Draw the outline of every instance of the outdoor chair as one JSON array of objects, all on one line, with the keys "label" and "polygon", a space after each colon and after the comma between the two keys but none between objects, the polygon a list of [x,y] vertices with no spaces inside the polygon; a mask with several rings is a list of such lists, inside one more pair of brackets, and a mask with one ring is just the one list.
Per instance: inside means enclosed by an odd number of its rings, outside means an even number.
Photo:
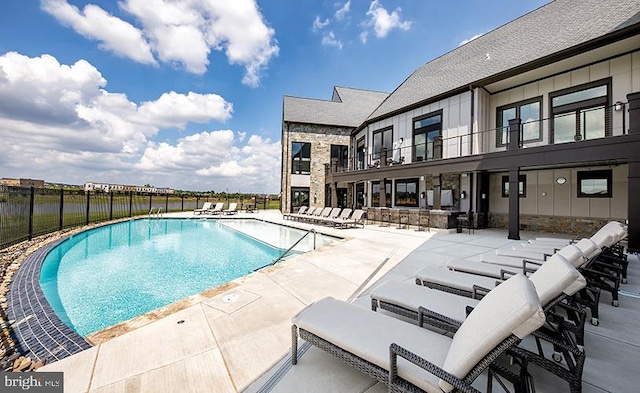
[{"label": "outdoor chair", "polygon": [[210,209],[211,209],[212,202],[204,202],[202,208],[198,209],[198,208],[193,210],[194,215],[199,214],[205,213],[206,212]]},{"label": "outdoor chair", "polygon": [[295,217],[297,215],[299,215],[304,214],[308,207],[306,206],[301,206],[298,210],[297,212],[293,213],[285,214],[287,213],[283,214],[283,218],[286,219],[291,219]]},{"label": "outdoor chair", "polygon": [[324,224],[334,226],[338,226],[346,220],[352,215],[353,210],[350,208],[344,208],[340,213],[340,215],[334,218],[330,218],[323,221]]},{"label": "outdoor chair", "polygon": [[218,202],[213,208],[207,211],[207,213],[215,215],[217,214],[221,214],[223,211],[224,202]]},{"label": "outdoor chair", "polygon": [[237,203],[233,202],[231,204],[230,202],[228,208],[222,211],[225,215],[228,215],[237,214]]},{"label": "outdoor chair", "polygon": [[480,392],[471,384],[488,367],[490,385],[495,374],[492,363],[502,354],[545,323],[545,318],[533,283],[523,275],[517,275],[487,294],[476,306],[453,336],[449,337],[391,317],[331,298],[325,298],[307,307],[292,319],[292,365],[298,363],[297,342],[299,337],[390,387],[390,391],[411,392],[421,391],[438,393],[455,391],[468,392]]},{"label": "outdoor chair", "polygon": [[329,213],[326,217],[322,216],[320,216],[322,217],[316,221],[319,223],[325,225],[332,220],[337,218],[340,214],[342,210],[342,209],[338,207],[335,207],[331,209]]},{"label": "outdoor chair", "polygon": [[[566,380],[570,384],[572,393],[581,391],[581,383],[585,354],[582,348],[584,344],[584,328],[586,313],[570,301],[572,296],[585,287],[586,281],[571,263],[561,256],[555,255],[528,278],[533,282],[539,297],[540,303],[547,314],[547,324],[534,334],[538,352],[522,349],[519,354],[525,357],[527,362],[534,363]],[[444,286],[422,286],[405,282],[387,281],[374,289],[370,294],[372,310],[382,309],[417,321],[421,327],[425,324],[447,331],[455,332],[466,317],[470,309],[475,308],[481,297],[494,290],[497,284],[504,285],[499,281],[491,278],[455,272],[449,272],[457,276],[459,285],[451,287],[446,279]],[[551,343],[554,349],[550,360],[545,354],[540,340]],[[437,273],[446,269],[432,268],[435,277],[431,282],[437,281]],[[557,364],[564,357],[567,368]],[[566,312],[567,318],[574,317],[569,320],[564,318]],[[467,297],[471,292],[474,297]]]},{"label": "outdoor chair", "polygon": [[321,209],[319,207],[314,213],[314,214],[307,219],[310,222],[314,223],[318,222],[327,217],[331,212],[332,208],[330,207],[326,207]]},{"label": "outdoor chair", "polygon": [[315,213],[316,209],[315,207],[309,207],[307,210],[302,213],[296,214],[292,214],[291,217],[298,221],[307,219],[309,217]]},{"label": "outdoor chair", "polygon": [[340,221],[341,222],[335,221],[336,227],[341,228],[347,228],[351,227],[356,228],[359,224],[364,228],[365,224],[364,223],[365,219],[364,214],[365,216],[365,211],[361,209],[357,209],[353,211],[353,212],[350,218]]}]

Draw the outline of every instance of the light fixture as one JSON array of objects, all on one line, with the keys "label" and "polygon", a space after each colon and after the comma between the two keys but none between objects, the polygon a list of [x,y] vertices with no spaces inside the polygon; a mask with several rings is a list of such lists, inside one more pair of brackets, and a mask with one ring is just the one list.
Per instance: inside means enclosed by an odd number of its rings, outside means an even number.
[{"label": "light fixture", "polygon": [[565,184],[567,180],[565,177],[559,177],[556,179],[556,183],[560,185]]},{"label": "light fixture", "polygon": [[617,111],[618,112],[623,110],[624,108],[624,103],[623,103],[619,101],[615,103],[613,107],[615,111]]},{"label": "light fixture", "polygon": [[462,199],[465,199],[466,197],[466,191],[462,191],[460,195],[461,200]]}]

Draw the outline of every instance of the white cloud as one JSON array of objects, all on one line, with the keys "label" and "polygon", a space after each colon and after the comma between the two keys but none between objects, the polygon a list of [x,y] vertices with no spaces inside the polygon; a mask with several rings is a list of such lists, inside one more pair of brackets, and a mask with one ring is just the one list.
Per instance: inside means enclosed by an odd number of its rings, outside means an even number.
[{"label": "white cloud", "polygon": [[[369,9],[366,14],[370,18],[362,24],[366,28],[370,28],[372,27],[377,38],[385,38],[393,29],[409,30],[412,25],[412,21],[403,21],[400,16],[401,8],[399,7],[390,13],[383,7],[379,0],[373,0],[370,5]],[[366,38],[361,36],[361,41],[366,42]]]},{"label": "white cloud", "polygon": [[482,32],[481,34],[477,34],[473,36],[470,38],[464,40],[459,43],[458,46],[461,46],[482,36],[483,34]]},{"label": "white cloud", "polygon": [[[61,64],[50,54],[32,58],[13,52],[0,55],[0,138],[3,142],[0,169],[3,175],[39,178],[49,181],[81,184],[88,180],[132,184],[149,183],[158,186],[198,190],[221,189],[223,174],[234,173],[238,176],[225,179],[224,184],[232,184],[236,191],[255,191],[276,192],[279,187],[280,144],[256,136],[230,130],[203,132],[183,136],[175,143],[159,137],[159,131],[186,129],[186,124],[223,122],[231,117],[232,105],[219,96],[212,94],[166,92],[155,100],[138,103],[130,101],[125,94],[105,91],[107,82],[98,69],[83,59],[71,65]],[[214,168],[231,168],[216,176]]]},{"label": "white cloud", "polygon": [[341,21],[345,19],[348,15],[350,11],[351,0],[348,0],[344,5],[340,6],[339,3],[336,5],[341,7],[335,12],[335,19],[339,21]]},{"label": "white cloud", "polygon": [[338,49],[342,49],[343,45],[342,41],[336,38],[336,37],[333,31],[329,31],[329,32],[323,34],[322,43],[323,46],[328,46],[337,47]]},{"label": "white cloud", "polygon": [[321,20],[319,16],[316,16],[313,23],[312,30],[313,32],[317,32],[322,30],[322,29],[330,24],[330,20],[329,19],[325,19],[324,21]]},{"label": "white cloud", "polygon": [[155,57],[162,62],[176,65],[196,74],[206,73],[209,63],[209,55],[212,50],[223,51],[230,64],[237,64],[245,67],[245,74],[242,80],[244,84],[254,87],[258,86],[263,72],[271,58],[278,55],[279,49],[273,29],[267,26],[255,0],[214,1],[202,0],[179,1],[173,0],[122,0],[118,5],[140,24],[140,28],[108,13],[98,6],[87,4],[82,12],[76,7],[68,4],[66,0],[42,0],[42,8],[61,22],[88,38],[100,41],[102,48],[141,63],[157,64]]},{"label": "white cloud", "polygon": [[129,23],[108,13],[98,6],[89,4],[81,11],[76,7],[67,3],[66,0],[42,0],[42,9],[52,15],[63,24],[71,27],[78,33],[89,39],[100,41],[100,48],[112,52],[117,55],[130,58],[137,62],[145,64],[157,64],[151,49],[142,32]]}]

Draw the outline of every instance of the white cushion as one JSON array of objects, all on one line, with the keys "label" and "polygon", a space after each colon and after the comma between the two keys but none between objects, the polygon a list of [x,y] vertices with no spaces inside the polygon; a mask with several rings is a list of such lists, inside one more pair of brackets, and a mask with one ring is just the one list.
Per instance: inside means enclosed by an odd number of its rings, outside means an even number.
[{"label": "white cushion", "polygon": [[[518,274],[497,287],[487,294],[477,305],[454,336],[443,368],[452,374],[460,378],[464,377],[479,361],[501,342],[512,334],[522,338],[536,330],[544,324],[545,318],[533,283],[522,274]],[[448,391],[452,390],[451,386],[442,380],[439,385],[443,390]]]},{"label": "white cushion", "polygon": [[[476,261],[464,260],[452,260],[447,262],[447,266],[450,270],[469,273],[479,275],[493,277],[497,279],[501,279],[501,271],[504,270],[513,272],[513,274],[522,271],[522,262],[520,259],[520,264],[518,268],[490,263],[485,263]],[[499,257],[492,253],[493,257],[500,258],[509,258],[507,257]]]},{"label": "white cushion", "polygon": [[[485,263],[499,265],[506,267],[511,268],[511,271],[521,272],[523,268],[523,262],[526,258],[514,256],[500,255],[488,252],[481,255],[481,261]],[[532,260],[533,262],[542,263],[542,260]]]},{"label": "white cushion", "polygon": [[474,274],[470,274],[448,270],[448,269],[429,267],[430,268],[425,268],[416,273],[416,278],[431,283],[437,284],[465,291],[472,292],[474,284],[490,289],[494,288],[496,284],[496,278],[479,276]]},{"label": "white cushion", "polygon": [[[390,369],[389,346],[395,343],[424,358],[441,368],[451,343],[451,338],[380,313],[376,313],[348,303],[330,298],[324,298],[304,309],[292,319],[293,324],[318,336],[349,352],[386,370]],[[438,383],[439,379],[432,374],[398,357],[398,376],[429,392],[441,393]]]},{"label": "white cushion", "polygon": [[615,242],[608,230],[601,229],[593,235],[590,239],[600,248],[609,247],[615,243]]},{"label": "white cushion", "polygon": [[576,245],[581,251],[587,260],[591,260],[592,259],[601,253],[601,250],[595,242],[588,238],[585,238],[576,243]]},{"label": "white cushion", "polygon": [[555,254],[539,268],[529,278],[534,284],[540,300],[540,304],[544,306],[560,295],[564,292],[568,295],[572,295],[586,285],[586,281],[571,263],[559,254]]},{"label": "white cushion", "polygon": [[582,251],[577,245],[571,244],[560,249],[557,253],[565,258],[569,262],[574,266],[578,267],[584,264],[587,260]]},{"label": "white cushion", "polygon": [[525,249],[509,249],[503,248],[501,249],[496,249],[495,251],[496,255],[500,255],[504,256],[515,257],[531,260],[537,260],[544,261],[544,253],[542,252],[529,251]]}]

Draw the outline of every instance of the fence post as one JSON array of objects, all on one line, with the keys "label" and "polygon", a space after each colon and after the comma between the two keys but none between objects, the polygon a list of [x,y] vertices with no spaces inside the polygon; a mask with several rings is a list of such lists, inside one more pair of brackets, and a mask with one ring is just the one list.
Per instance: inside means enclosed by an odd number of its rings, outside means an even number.
[{"label": "fence post", "polygon": [[165,194],[166,199],[165,200],[165,213],[168,213],[168,204],[169,194],[167,194],[169,193]]},{"label": "fence post", "polygon": [[64,190],[65,189],[61,188],[60,193],[59,216],[59,230],[62,230],[63,228],[63,224],[64,204]]},{"label": "fence post", "polygon": [[152,207],[152,198],[153,194],[151,193],[149,193],[149,211],[151,211]]},{"label": "fence post", "polygon": [[129,197],[130,195],[129,202],[129,217],[132,217],[132,213],[133,195],[133,191],[129,191]]},{"label": "fence post", "polygon": [[90,191],[87,191],[86,194],[86,217],[85,224],[87,225],[89,224],[90,206]]},{"label": "fence post", "polygon": [[34,188],[32,185],[30,188],[30,194],[29,215],[29,225],[28,231],[29,233],[28,238],[30,241],[33,237],[33,227],[34,205],[34,199],[35,195]]},{"label": "fence post", "polygon": [[184,209],[184,195],[181,195],[181,210],[183,213]]},{"label": "fence post", "polygon": [[110,191],[110,199],[109,216],[109,220],[113,220],[113,191]]}]

